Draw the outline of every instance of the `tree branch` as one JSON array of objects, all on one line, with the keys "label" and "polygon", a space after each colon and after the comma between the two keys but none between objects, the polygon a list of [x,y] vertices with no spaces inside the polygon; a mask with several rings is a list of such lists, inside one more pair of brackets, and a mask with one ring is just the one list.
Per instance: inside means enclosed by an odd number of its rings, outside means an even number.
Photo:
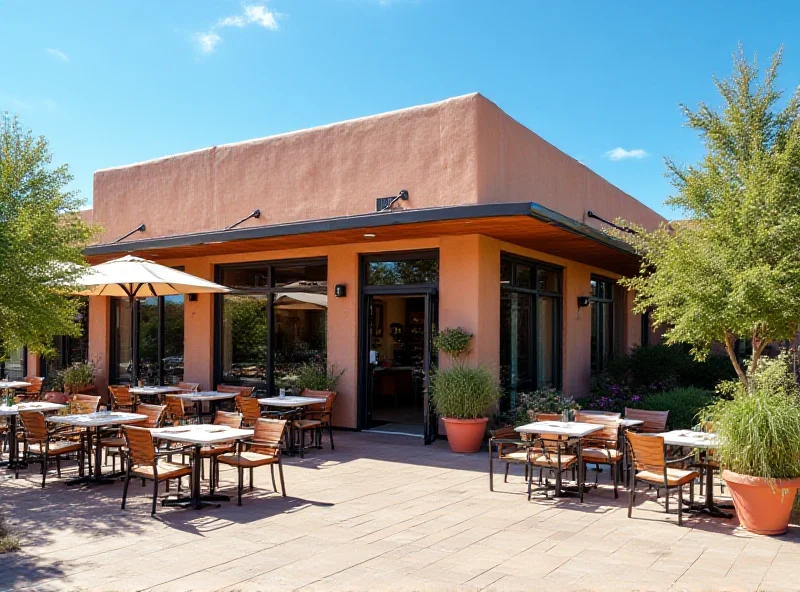
[{"label": "tree branch", "polygon": [[726,330],[724,343],[726,351],[734,367],[738,377],[743,386],[747,389],[748,385],[748,378],[741,366],[739,362],[734,349],[735,337],[731,332],[727,331]]}]

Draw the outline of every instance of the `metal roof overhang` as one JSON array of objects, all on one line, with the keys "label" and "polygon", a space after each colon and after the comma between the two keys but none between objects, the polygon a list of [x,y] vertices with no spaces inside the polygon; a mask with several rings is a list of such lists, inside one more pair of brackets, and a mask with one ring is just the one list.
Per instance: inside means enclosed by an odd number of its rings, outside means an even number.
[{"label": "metal roof overhang", "polygon": [[638,270],[639,259],[629,246],[601,231],[535,203],[534,202],[482,204],[391,211],[299,222],[220,230],[88,246],[83,253],[91,263],[96,263],[129,253],[152,259],[170,259],[366,242],[364,234],[375,234],[374,242],[456,235],[479,234],[622,274],[633,274]]}]

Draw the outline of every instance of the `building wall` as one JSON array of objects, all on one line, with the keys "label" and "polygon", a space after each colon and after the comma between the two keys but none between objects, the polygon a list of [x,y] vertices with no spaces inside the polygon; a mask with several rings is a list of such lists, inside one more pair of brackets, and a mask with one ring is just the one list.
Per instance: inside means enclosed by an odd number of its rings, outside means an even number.
[{"label": "building wall", "polygon": [[[504,251],[564,267],[563,322],[563,390],[569,395],[579,397],[588,394],[590,367],[590,310],[577,307],[577,296],[588,296],[590,275],[596,273],[614,278],[618,276],[607,271],[520,247],[480,235],[464,236],[389,242],[373,242],[323,248],[298,249],[165,261],[164,265],[183,265],[188,273],[214,280],[214,265],[251,261],[271,261],[326,256],[328,261],[328,362],[344,372],[338,386],[339,395],[334,411],[334,425],[353,428],[357,422],[358,332],[359,296],[358,292],[359,260],[361,254],[398,251],[440,249],[439,328],[460,326],[475,335],[468,360],[499,370],[500,272],[500,254]],[[213,385],[213,296],[199,294],[196,302],[185,301],[185,344],[184,357],[185,381],[200,382],[202,389],[211,389]],[[90,301],[90,357],[97,365],[99,392],[105,392],[109,373],[110,298],[92,297]],[[626,311],[630,318],[625,344],[630,347],[639,341],[639,316]],[[334,297],[335,284],[347,285],[347,297]]]},{"label": "building wall", "polygon": [[414,209],[478,203],[535,202],[589,225],[603,227],[596,221],[585,217],[589,208],[609,220],[621,216],[652,228],[664,219],[514,120],[490,101],[477,93],[440,102],[291,133],[174,155],[137,164],[96,171],[94,178],[94,211],[82,214],[104,229],[97,242],[111,242],[144,222],[147,231],[133,235],[131,240],[222,229],[260,208],[262,218],[248,220],[243,226],[270,225],[375,212],[377,197],[396,195],[401,188],[409,190],[410,200],[397,206]]}]

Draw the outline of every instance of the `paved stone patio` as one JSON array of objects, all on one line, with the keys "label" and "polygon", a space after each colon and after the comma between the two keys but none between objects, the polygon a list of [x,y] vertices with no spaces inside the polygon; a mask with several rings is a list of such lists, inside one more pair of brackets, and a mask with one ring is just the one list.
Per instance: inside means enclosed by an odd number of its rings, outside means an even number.
[{"label": "paved stone patio", "polygon": [[[800,590],[800,528],[780,538],[755,537],[737,528],[735,523],[691,517],[679,528],[674,515],[667,517],[652,496],[639,496],[632,521],[626,517],[626,493],[616,501],[608,484],[588,494],[584,505],[571,501],[527,500],[520,467],[514,467],[507,485],[498,477],[496,492],[489,493],[486,455],[452,455],[443,441],[427,447],[410,437],[338,432],[335,452],[326,448],[302,459],[287,458],[285,471],[289,498],[272,493],[268,470],[256,470],[256,491],[247,493],[240,508],[233,503],[201,511],[160,508],[156,520],[149,516],[150,483],[145,489],[133,483],[127,511],[119,510],[122,483],[81,489],[68,488],[54,476],[42,491],[35,470],[29,470],[17,481],[0,477],[0,509],[24,541],[22,552],[0,556],[0,590],[348,590]],[[234,471],[222,469],[222,487],[235,493]]]}]

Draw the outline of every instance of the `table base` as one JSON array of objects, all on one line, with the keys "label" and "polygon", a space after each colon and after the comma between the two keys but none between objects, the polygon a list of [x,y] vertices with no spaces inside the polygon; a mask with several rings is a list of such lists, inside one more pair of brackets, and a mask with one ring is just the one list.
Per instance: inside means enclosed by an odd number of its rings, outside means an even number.
[{"label": "table base", "polygon": [[123,471],[107,474],[103,474],[99,476],[92,475],[88,476],[82,476],[66,481],[66,485],[70,486],[77,485],[110,484],[120,481],[126,475]]},{"label": "table base", "polygon": [[214,502],[230,501],[230,496],[218,494],[202,494],[199,499],[189,496],[180,496],[172,498],[165,498],[161,500],[162,507],[178,507],[191,508],[198,510],[208,507],[216,507],[218,508],[222,505]]}]

